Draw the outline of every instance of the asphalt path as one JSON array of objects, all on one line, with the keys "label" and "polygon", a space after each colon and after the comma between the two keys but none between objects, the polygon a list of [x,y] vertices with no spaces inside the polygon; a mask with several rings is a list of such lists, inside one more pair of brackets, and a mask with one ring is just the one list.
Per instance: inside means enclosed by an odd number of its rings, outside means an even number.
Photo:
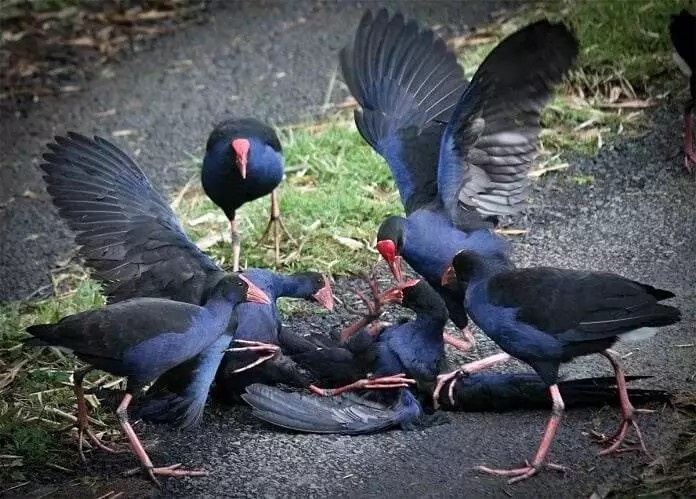
[{"label": "asphalt path", "polygon": [[[21,298],[46,284],[49,270],[73,248],[68,232],[55,218],[34,166],[44,143],[54,134],[70,129],[110,135],[115,130],[135,130],[134,134],[116,139],[132,151],[138,150],[145,171],[163,188],[181,185],[191,173],[179,171],[186,153],[198,153],[212,123],[229,114],[251,114],[280,123],[296,122],[320,112],[338,49],[345,43],[366,5],[301,2],[232,3],[215,11],[212,21],[159,41],[154,48],[112,68],[113,77],[95,79],[83,94],[42,101],[25,116],[3,117],[0,223],[2,227],[0,285],[3,298]],[[615,410],[569,411],[550,453],[553,461],[571,467],[565,475],[550,472],[508,488],[500,479],[473,472],[475,465],[516,466],[533,454],[548,414],[529,410],[512,414],[452,414],[449,423],[423,430],[359,437],[295,435],[277,431],[251,419],[247,408],[213,408],[206,412],[202,427],[186,434],[155,426],[140,427],[155,462],[200,466],[211,472],[209,477],[168,480],[163,495],[207,497],[509,497],[584,497],[636,479],[644,465],[670,452],[679,420],[670,408],[639,417],[651,456],[596,457],[598,447],[582,433],[595,428],[609,432],[619,423]],[[677,102],[669,102],[650,112],[651,130],[641,137],[605,147],[596,158],[571,157],[569,173],[548,175],[535,184],[524,225],[530,232],[513,240],[517,265],[545,265],[613,271],[675,292],[684,321],[639,344],[619,346],[630,374],[653,374],[647,385],[677,390],[693,388],[696,349],[692,346],[696,329],[696,242],[696,182],[686,176],[677,157],[681,139],[681,113]],[[457,34],[484,20],[497,4],[461,2],[408,3],[404,10],[432,24],[442,24],[444,34]],[[134,463],[130,456],[103,456],[95,452],[84,474],[102,478],[89,492],[125,491],[127,496],[160,494],[139,477],[122,478],[120,472]],[[84,482],[45,472],[36,478],[42,491],[58,496],[87,494]],[[605,375],[611,371],[605,359],[588,357],[563,368],[566,376]],[[479,355],[496,350],[485,338],[479,337]],[[306,317],[292,319],[288,326],[308,328]],[[335,289],[339,295],[350,292],[340,281]],[[112,109],[117,113],[103,118],[96,114]],[[39,196],[22,196],[27,189]]]}]

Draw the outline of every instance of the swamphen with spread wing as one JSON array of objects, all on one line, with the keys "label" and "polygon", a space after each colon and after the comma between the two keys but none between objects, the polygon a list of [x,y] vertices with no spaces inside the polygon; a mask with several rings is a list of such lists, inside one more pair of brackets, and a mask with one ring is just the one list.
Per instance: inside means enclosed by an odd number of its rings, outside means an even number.
[{"label": "swamphen with spread wing", "polygon": [[[200,420],[209,389],[218,372],[218,377],[224,374],[229,376],[228,383],[215,387],[216,396],[227,401],[236,400],[237,395],[247,385],[255,382],[272,383],[283,381],[294,386],[305,386],[311,382],[303,369],[284,356],[279,346],[279,333],[282,327],[280,316],[275,301],[282,297],[301,298],[315,301],[330,311],[333,307],[333,297],[329,280],[320,273],[312,272],[284,275],[261,269],[246,269],[242,275],[264,292],[270,299],[270,303],[242,303],[235,308],[236,326],[232,335],[237,343],[253,345],[248,347],[227,349],[231,339],[228,335],[227,345],[222,338],[199,355],[164,374],[148,391],[145,397],[137,402],[137,416],[147,420],[157,422],[174,422],[182,428],[191,427]],[[262,350],[258,345],[265,345],[266,355],[259,357],[258,353]]]},{"label": "swamphen with spread wing", "polygon": [[[55,143],[47,144],[50,151],[43,156],[45,162],[41,166],[48,191],[61,216],[76,233],[76,242],[80,245],[79,253],[103,285],[108,302],[113,303],[137,297],[157,297],[199,305],[220,280],[228,275],[206,255],[188,238],[168,203],[154,188],[138,165],[125,153],[113,144],[100,137],[89,138],[69,132],[67,137],[55,137]],[[196,386],[197,397],[185,399],[193,405],[178,408],[187,414],[180,421],[182,425],[193,424],[197,419],[210,386]],[[229,345],[236,325],[231,322],[228,334],[220,337],[206,353],[213,355],[207,362],[214,363],[214,357]],[[240,348],[268,350],[275,346],[254,345]]]},{"label": "swamphen with spread wing", "polygon": [[227,274],[196,246],[188,237],[166,200],[152,185],[138,165],[123,151],[102,137],[89,138],[76,133],[68,133],[67,137],[56,137],[55,142],[47,145],[50,151],[43,156],[44,180],[60,215],[75,233],[80,255],[103,285],[108,302],[112,303],[136,297],[159,297],[200,305],[204,296]]},{"label": "swamphen with spread wing", "polygon": [[273,224],[274,230],[275,256],[276,266],[279,262],[280,240],[280,228],[287,232],[282,222],[278,202],[277,187],[282,180],[284,171],[281,144],[274,130],[269,126],[255,119],[246,118],[227,120],[217,125],[209,136],[203,163],[201,179],[204,190],[211,200],[223,210],[230,223],[233,252],[233,271],[239,270],[240,248],[240,240],[235,212],[244,204],[271,193],[271,215],[262,238],[266,237]]},{"label": "swamphen with spread wing", "polygon": [[684,9],[677,15],[671,16],[669,30],[672,43],[676,51],[675,58],[680,68],[689,79],[690,87],[690,98],[685,105],[684,112],[684,165],[689,173],[693,173],[691,168],[696,167],[696,153],[693,146],[693,135],[691,123],[691,116],[696,98],[696,17]]},{"label": "swamphen with spread wing", "polygon": [[[621,359],[611,348],[617,341],[649,337],[656,332],[655,328],[674,324],[681,319],[678,308],[658,303],[674,296],[671,292],[659,289],[610,273],[567,270],[545,267],[510,270],[472,251],[465,250],[457,254],[453,261],[457,284],[465,295],[467,309],[472,319],[505,353],[501,356],[512,356],[530,365],[548,386],[553,402],[552,414],[537,452],[527,465],[517,469],[501,470],[479,467],[482,471],[512,477],[510,483],[532,477],[543,467],[564,469],[547,461],[547,455],[564,409],[564,402],[557,385],[559,365],[580,356],[599,353],[608,358],[614,368],[621,406],[622,422],[617,432],[605,440],[613,444],[600,453],[606,454],[618,451],[631,424],[635,429],[643,450],[645,449],[639,429],[634,419],[634,409],[628,397]],[[457,376],[456,372],[438,377],[439,384]]]},{"label": "swamphen with spread wing", "polygon": [[451,319],[460,329],[468,325],[462,297],[443,288],[440,283],[455,253],[465,247],[509,264],[507,243],[491,232],[492,221],[483,217],[518,213],[524,200],[528,172],[536,150],[540,110],[551,95],[553,87],[570,67],[578,51],[576,40],[564,25],[541,21],[524,28],[505,39],[485,59],[468,86],[454,54],[430,29],[422,29],[415,21],[406,22],[401,14],[389,15],[385,9],[375,15],[368,11],[361,20],[353,41],[339,54],[343,78],[361,107],[355,113],[355,122],[363,138],[388,162],[408,217],[390,217],[379,227],[377,248],[400,280],[400,255],[440,293],[447,304]]},{"label": "swamphen with spread wing", "polygon": [[208,293],[202,306],[158,298],[136,298],[66,317],[56,323],[31,326],[26,330],[34,337],[27,340],[28,344],[35,346],[47,345],[67,348],[90,365],[75,373],[75,391],[78,401],[78,417],[80,452],[83,432],[100,447],[108,450],[89,428],[85,401],[81,383],[85,374],[95,368],[120,376],[126,376],[128,381],[125,395],[116,411],[122,428],[134,453],[153,480],[157,482],[155,475],[175,476],[202,475],[206,472],[183,470],[177,467],[154,467],[143,446],[129,422],[127,410],[133,396],[147,384],[171,368],[197,355],[226,332],[236,303],[246,300],[268,304],[268,297],[242,276],[229,275],[220,280]]}]

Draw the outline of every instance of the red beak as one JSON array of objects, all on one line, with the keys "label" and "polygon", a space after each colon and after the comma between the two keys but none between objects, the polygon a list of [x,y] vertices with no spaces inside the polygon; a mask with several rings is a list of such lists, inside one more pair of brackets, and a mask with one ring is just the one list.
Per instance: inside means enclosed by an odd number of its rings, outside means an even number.
[{"label": "red beak", "polygon": [[250,144],[249,140],[245,139],[234,139],[231,143],[232,148],[236,154],[237,160],[237,165],[242,179],[246,179],[246,174],[248,157],[248,153],[250,148]]},{"label": "red beak", "polygon": [[456,283],[456,273],[453,266],[449,265],[442,275],[441,280],[441,285],[444,287],[448,287]]},{"label": "red beak", "polygon": [[333,310],[334,306],[334,300],[330,283],[329,279],[324,275],[324,281],[325,285],[318,291],[312,297],[321,305],[329,311]]},{"label": "red beak", "polygon": [[247,283],[248,287],[246,297],[246,301],[256,303],[270,305],[271,301],[265,292],[263,291],[255,285],[247,278],[241,274],[238,274],[243,281]]},{"label": "red beak", "polygon": [[378,251],[388,264],[394,278],[400,283],[403,279],[402,269],[401,267],[402,257],[396,254],[396,248],[394,242],[390,240],[377,241],[376,247]]}]

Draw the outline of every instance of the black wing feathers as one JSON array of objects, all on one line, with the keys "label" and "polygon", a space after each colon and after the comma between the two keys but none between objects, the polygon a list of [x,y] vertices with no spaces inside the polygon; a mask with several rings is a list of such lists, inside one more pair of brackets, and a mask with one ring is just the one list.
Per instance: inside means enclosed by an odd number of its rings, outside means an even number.
[{"label": "black wing feathers", "polygon": [[675,308],[657,302],[674,296],[671,292],[659,289],[610,273],[577,271],[540,267],[509,272],[492,278],[489,284],[490,298],[495,305],[518,308],[517,320],[530,324],[543,331],[558,336],[567,341],[589,341],[616,336],[641,327],[657,327],[672,324],[680,319],[680,311]]},{"label": "black wing feathers", "polygon": [[210,281],[218,279],[219,268],[189,240],[167,202],[153,187],[138,165],[121,150],[103,138],[90,139],[79,134],[69,133],[67,137],[56,137],[55,143],[47,145],[51,152],[44,155],[45,162],[41,166],[47,187],[60,214],[77,234],[76,241],[81,246],[80,254],[106,287],[105,291],[111,303],[139,296],[165,297],[197,303],[201,292]]}]

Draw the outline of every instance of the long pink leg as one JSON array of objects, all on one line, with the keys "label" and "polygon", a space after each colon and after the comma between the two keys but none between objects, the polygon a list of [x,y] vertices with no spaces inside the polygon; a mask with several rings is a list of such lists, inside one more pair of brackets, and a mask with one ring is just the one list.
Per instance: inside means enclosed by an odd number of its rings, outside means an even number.
[{"label": "long pink leg", "polygon": [[268,222],[261,237],[261,240],[266,239],[270,231],[272,225],[274,229],[275,265],[278,266],[280,262],[280,233],[281,229],[292,242],[294,240],[282,221],[278,198],[277,189],[274,189],[271,194],[271,214]]},{"label": "long pink leg", "polygon": [[268,354],[244,366],[233,371],[235,373],[239,373],[248,370],[261,364],[271,359],[280,351],[280,347],[274,344],[252,341],[236,339],[237,340],[232,340],[236,343],[248,345],[244,347],[235,347],[229,348],[225,351],[236,352],[268,352]]},{"label": "long pink leg", "polygon": [[118,407],[116,412],[123,431],[127,437],[133,451],[152,480],[159,486],[160,484],[155,475],[170,476],[178,477],[185,476],[206,476],[208,472],[201,470],[190,470],[180,469],[180,464],[164,467],[154,467],[140,440],[130,424],[128,418],[127,409],[132,399],[132,395],[127,393]]},{"label": "long pink leg", "polygon": [[[636,412],[654,412],[649,410],[635,409],[632,405],[628,395],[623,366],[619,357],[613,350],[607,350],[602,353],[611,363],[614,369],[621,408],[622,420],[618,430],[611,436],[599,438],[603,442],[612,442],[612,445],[598,454],[605,455],[636,450],[642,450],[648,454],[640,429],[634,418]],[[625,448],[621,447],[630,426],[633,426],[640,444],[639,446]]]},{"label": "long pink leg", "polygon": [[466,328],[461,329],[463,339],[457,338],[447,333],[443,333],[443,339],[445,343],[462,352],[466,352],[470,350],[474,347],[476,343],[475,338],[469,326],[464,327]]},{"label": "long pink leg", "polygon": [[396,375],[376,378],[370,378],[362,379],[347,385],[341,387],[330,389],[323,389],[311,384],[309,388],[313,393],[322,396],[332,396],[351,391],[371,389],[383,389],[406,388],[411,384],[415,384],[417,381],[405,377],[405,374],[401,373]]},{"label": "long pink leg", "polygon": [[499,353],[473,362],[462,365],[455,370],[446,374],[438,375],[436,385],[433,394],[433,401],[435,410],[439,407],[439,396],[442,389],[447,382],[451,381],[449,389],[449,398],[453,407],[455,404],[453,393],[457,377],[462,374],[471,374],[481,370],[489,368],[502,363],[506,362],[511,358],[509,354],[503,353]]},{"label": "long pink leg", "polygon": [[77,416],[78,438],[78,452],[83,462],[86,461],[83,450],[84,435],[86,435],[96,446],[105,451],[111,453],[116,453],[120,452],[103,443],[93,432],[89,424],[88,415],[88,411],[84,394],[84,390],[82,385],[84,378],[93,368],[90,366],[77,370],[73,374],[74,391],[77,401]]},{"label": "long pink leg", "polygon": [[239,233],[238,228],[238,223],[235,218],[230,220],[230,225],[231,241],[233,253],[233,272],[238,272],[239,270],[240,257],[241,247],[241,242]]},{"label": "long pink leg", "polygon": [[691,111],[694,105],[690,104],[686,106],[684,113],[684,164],[687,171],[690,174],[694,173],[694,167],[696,167],[696,152],[694,152],[693,143],[693,138],[691,124]]},{"label": "long pink leg", "polygon": [[475,469],[487,473],[502,476],[509,476],[513,477],[507,482],[510,484],[527,479],[536,474],[544,467],[557,471],[565,472],[566,468],[560,465],[546,462],[547,455],[548,453],[564,411],[564,403],[559,391],[558,386],[554,383],[549,389],[552,399],[553,404],[552,409],[552,414],[548,422],[538,449],[531,463],[527,461],[524,467],[509,469],[497,469],[480,466]]}]

